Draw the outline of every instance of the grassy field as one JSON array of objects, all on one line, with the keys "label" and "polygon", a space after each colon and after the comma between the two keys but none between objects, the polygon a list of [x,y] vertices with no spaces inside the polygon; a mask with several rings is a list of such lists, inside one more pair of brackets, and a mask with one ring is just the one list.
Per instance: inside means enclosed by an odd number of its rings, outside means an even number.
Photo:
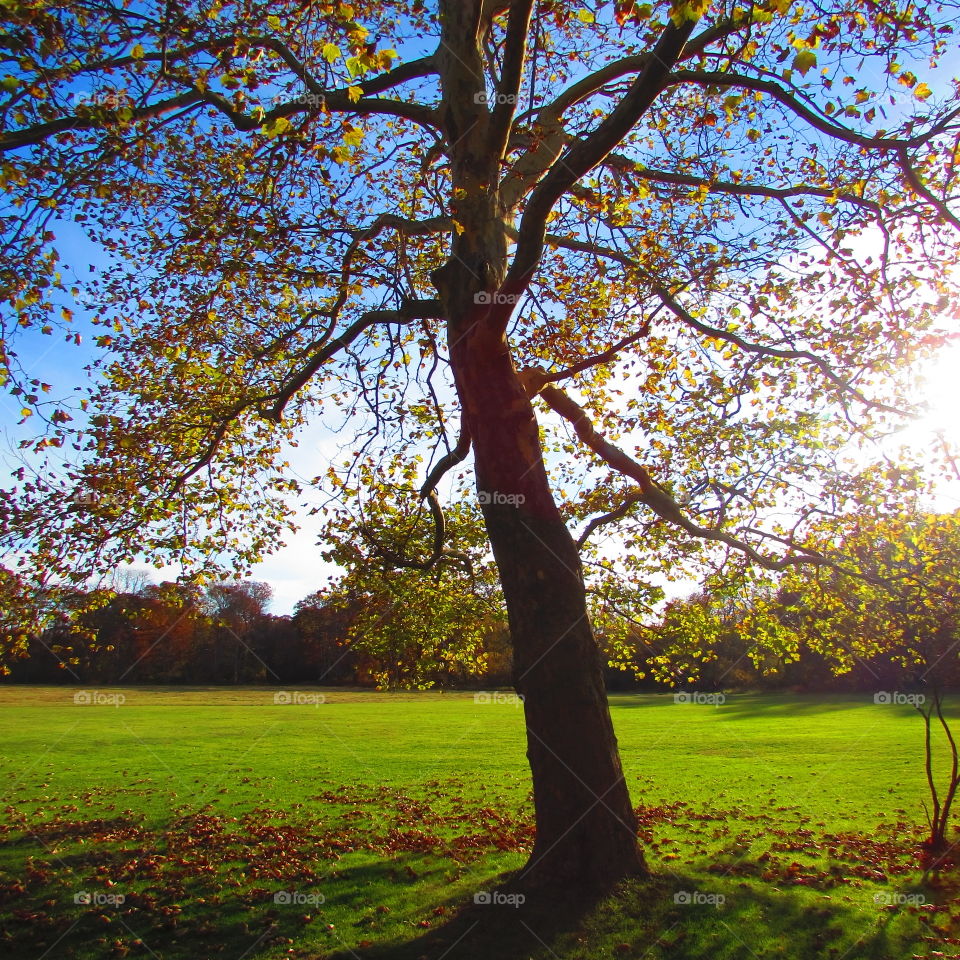
[{"label": "grassy field", "polygon": [[522,864],[533,840],[528,772],[524,755],[522,710],[510,702],[476,703],[472,694],[377,694],[327,690],[205,689],[115,689],[80,692],[68,688],[0,687],[0,956],[33,960],[130,956],[174,960],[338,957],[375,960],[644,958],[837,958],[960,957],[960,894],[948,877],[922,885],[916,863],[923,816],[922,722],[909,706],[874,705],[872,697],[729,696],[723,705],[676,704],[670,695],[614,696],[611,706],[654,880],[628,883],[602,903],[474,903]]}]

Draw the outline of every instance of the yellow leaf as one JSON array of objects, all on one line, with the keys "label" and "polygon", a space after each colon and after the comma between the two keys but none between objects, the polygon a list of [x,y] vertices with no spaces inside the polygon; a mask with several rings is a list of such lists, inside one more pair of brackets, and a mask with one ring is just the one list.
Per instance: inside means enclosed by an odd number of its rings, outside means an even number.
[{"label": "yellow leaf", "polygon": [[260,132],[268,137],[273,138],[282,134],[291,128],[291,123],[287,118],[279,117],[269,123],[262,126]]},{"label": "yellow leaf", "polygon": [[931,89],[925,82],[918,83],[913,91],[915,97],[920,100],[925,100],[931,96],[933,91]]},{"label": "yellow leaf", "polygon": [[801,75],[805,75],[817,62],[817,56],[812,50],[802,50],[795,57],[792,65],[793,69],[798,71]]},{"label": "yellow leaf", "polygon": [[145,50],[143,46],[139,44],[136,44],[131,51],[131,57],[135,59],[142,59],[145,54]]},{"label": "yellow leaf", "polygon": [[363,91],[361,87],[357,86],[349,86],[347,89],[347,95],[351,102],[355,103],[359,101],[363,95]]},{"label": "yellow leaf", "polygon": [[581,8],[577,13],[577,18],[582,22],[587,24],[595,22],[595,16],[589,9]]},{"label": "yellow leaf", "polygon": [[360,127],[348,126],[344,133],[343,142],[349,146],[359,147],[362,143],[364,135],[364,130]]},{"label": "yellow leaf", "polygon": [[341,57],[341,52],[338,46],[332,43],[327,43],[322,49],[322,55],[331,64]]}]

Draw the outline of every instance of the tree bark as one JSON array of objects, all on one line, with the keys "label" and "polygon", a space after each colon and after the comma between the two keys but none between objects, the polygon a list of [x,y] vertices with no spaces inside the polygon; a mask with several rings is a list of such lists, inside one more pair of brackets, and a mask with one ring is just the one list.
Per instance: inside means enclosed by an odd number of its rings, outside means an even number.
[{"label": "tree bark", "polygon": [[602,658],[590,624],[579,553],[554,501],[543,462],[535,413],[516,373],[503,337],[491,338],[483,319],[452,327],[451,354],[457,386],[474,443],[478,494],[505,595],[513,647],[516,690],[523,696],[527,731],[527,755],[531,766],[537,829],[535,847],[522,877],[528,884],[575,886],[598,892],[626,876],[646,873],[637,838],[636,822],[622,770],[604,686]]}]

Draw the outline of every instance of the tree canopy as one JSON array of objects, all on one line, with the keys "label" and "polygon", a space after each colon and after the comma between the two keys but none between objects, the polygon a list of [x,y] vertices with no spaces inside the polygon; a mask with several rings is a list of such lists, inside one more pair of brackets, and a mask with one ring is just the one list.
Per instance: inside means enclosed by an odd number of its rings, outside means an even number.
[{"label": "tree canopy", "polygon": [[[461,67],[475,90],[453,88],[454,28],[427,4],[146,4],[130,9],[71,3],[6,3],[4,133],[6,378],[25,410],[47,427],[36,448],[55,452],[55,470],[29,467],[6,509],[15,536],[29,538],[46,566],[70,573],[140,554],[252,558],[275,545],[290,507],[286,440],[320,412],[380,432],[353,456],[376,464],[379,450],[396,442],[441,457],[456,449],[457,421],[433,271],[470,239],[465,226],[470,189],[496,189],[512,274],[490,299],[508,329],[512,356],[550,412],[544,419],[569,520],[577,522],[636,501],[627,515],[676,521],[682,530],[779,550],[793,527],[760,522],[788,491],[808,493],[831,456],[823,437],[847,408],[862,429],[900,405],[885,380],[893,367],[935,344],[950,311],[956,258],[956,80],[930,70],[952,43],[951,5],[808,6],[779,2],[752,7],[541,3],[530,28],[530,4],[487,3],[474,11],[483,57]],[[72,333],[70,295],[84,297],[98,331],[95,386],[76,408],[54,402],[26,376],[15,352],[18,327]],[[108,265],[79,279],[56,253],[58,226],[72,219],[111,257]],[[498,142],[493,182],[460,185],[453,142],[456,136]],[[635,104],[658,37],[675,45],[691,33],[674,65],[659,65]],[[647,524],[626,525],[629,550],[652,538]],[[621,440],[620,450],[598,444],[592,425]],[[652,539],[678,539],[661,526]]]}]

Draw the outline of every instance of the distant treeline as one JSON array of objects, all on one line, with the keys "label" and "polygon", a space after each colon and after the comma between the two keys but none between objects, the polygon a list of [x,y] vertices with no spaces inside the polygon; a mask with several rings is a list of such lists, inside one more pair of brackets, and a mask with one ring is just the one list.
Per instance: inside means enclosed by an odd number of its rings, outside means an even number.
[{"label": "distant treeline", "polygon": [[[83,610],[84,594],[77,592],[74,611],[65,610],[54,625],[26,639],[26,656],[12,660],[5,682],[87,684],[281,684],[373,686],[379,677],[392,676],[397,665],[349,640],[349,628],[358,611],[347,605],[323,603],[317,593],[299,603],[293,616],[275,616],[267,612],[271,591],[265,583],[251,582],[198,589],[174,584],[141,585],[92,610]],[[737,689],[781,689],[855,691],[899,690],[914,684],[915,675],[888,659],[858,662],[851,671],[837,678],[825,658],[806,650],[795,663],[779,663],[774,657],[758,664],[749,656],[748,645],[735,630],[721,635],[708,660],[697,664],[698,677],[691,681],[682,669],[675,671],[671,681],[664,680],[663,651],[654,628],[636,648],[636,653],[606,672],[610,690],[696,689],[706,691]],[[511,685],[510,649],[504,629],[490,631],[482,672],[469,672],[461,665],[438,666],[427,678],[436,687],[459,688]],[[942,686],[958,685],[952,666],[939,674]],[[400,657],[417,657],[416,649],[400,653]]]},{"label": "distant treeline", "polygon": [[[5,682],[38,683],[129,684],[307,684],[373,686],[375,675],[389,674],[391,665],[347,642],[348,627],[355,612],[348,607],[316,604],[309,599],[300,603],[292,616],[274,616],[266,611],[272,592],[267,584],[250,582],[234,585],[220,584],[203,590],[170,583],[140,586],[132,592],[122,592],[93,610],[64,610],[53,626],[26,638],[26,656],[12,660]],[[483,677],[468,677],[460,671],[439,669],[431,682],[451,687],[484,682],[509,683],[509,658],[491,657],[494,668]],[[84,595],[78,592],[73,607],[82,608]]]}]

